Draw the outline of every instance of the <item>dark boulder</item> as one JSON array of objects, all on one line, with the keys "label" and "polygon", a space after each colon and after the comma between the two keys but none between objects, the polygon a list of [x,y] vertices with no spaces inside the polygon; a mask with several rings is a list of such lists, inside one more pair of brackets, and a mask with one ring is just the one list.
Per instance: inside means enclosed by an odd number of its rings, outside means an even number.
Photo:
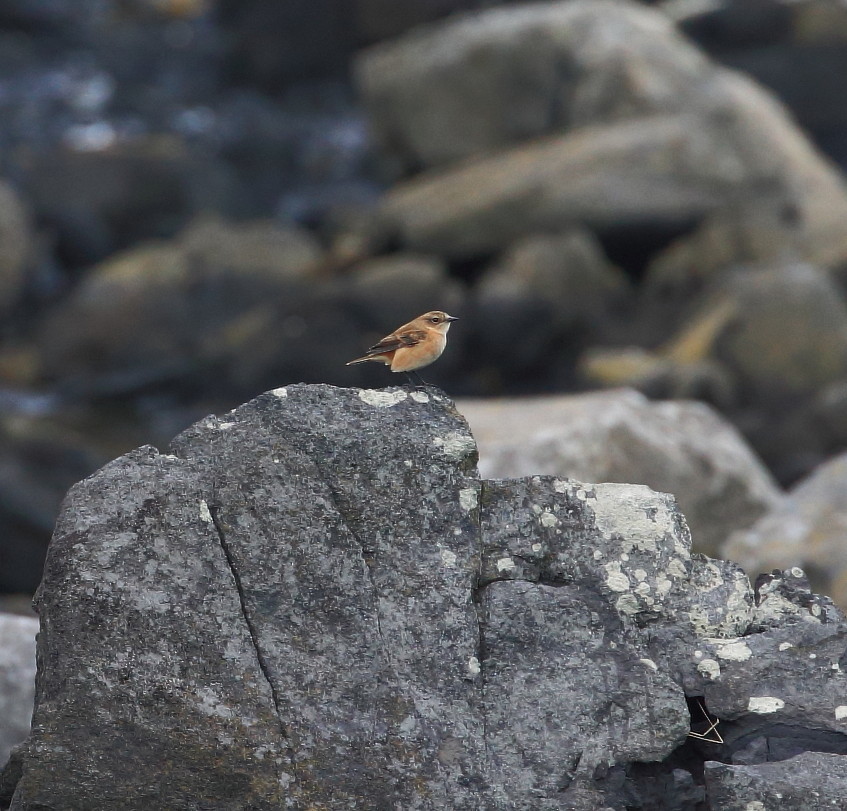
[{"label": "dark boulder", "polygon": [[[771,603],[755,602],[748,580],[737,565],[691,554],[689,533],[672,497],[629,484],[592,485],[551,477],[481,482],[476,471],[476,446],[464,420],[439,390],[364,390],[300,385],[273,390],[221,417],[208,417],[178,436],[167,455],[146,446],[116,460],[70,490],[57,525],[37,603],[41,621],[36,705],[32,735],[4,775],[11,809],[290,808],[518,809],[685,808],[707,797],[701,774],[705,759],[758,764],[769,759],[768,748],[747,746],[751,735],[774,741],[788,724],[806,750],[839,752],[847,690],[836,667],[847,625],[833,604],[810,595],[802,582],[770,583]],[[687,699],[706,703],[733,745],[701,752],[686,740],[691,721]]]}]

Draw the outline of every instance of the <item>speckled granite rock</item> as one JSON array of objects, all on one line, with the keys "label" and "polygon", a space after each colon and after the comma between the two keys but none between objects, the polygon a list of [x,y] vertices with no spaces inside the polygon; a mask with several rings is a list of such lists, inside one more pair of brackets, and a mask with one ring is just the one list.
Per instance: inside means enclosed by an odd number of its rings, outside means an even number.
[{"label": "speckled granite rock", "polygon": [[[269,392],[222,417],[208,417],[178,437],[166,455],[147,446],[119,459],[71,489],[56,529],[37,603],[42,625],[33,733],[0,781],[0,803],[16,811],[59,809],[371,809],[684,809],[708,800],[703,761],[755,764],[805,751],[841,752],[847,718],[847,684],[840,670],[847,624],[831,602],[811,595],[799,573],[776,573],[761,581],[756,597],[738,566],[691,554],[689,532],[673,498],[634,484],[593,485],[551,477],[479,481],[475,444],[464,420],[440,391],[295,385]],[[707,706],[728,745],[694,744],[686,734]]]}]

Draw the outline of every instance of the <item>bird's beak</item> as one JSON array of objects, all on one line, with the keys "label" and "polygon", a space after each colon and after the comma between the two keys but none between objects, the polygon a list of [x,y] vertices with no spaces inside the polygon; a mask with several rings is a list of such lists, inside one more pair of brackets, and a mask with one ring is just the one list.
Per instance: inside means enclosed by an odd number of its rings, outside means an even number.
[{"label": "bird's beak", "polygon": [[451,322],[459,320],[459,318],[454,316],[448,316],[444,319],[448,322]]}]

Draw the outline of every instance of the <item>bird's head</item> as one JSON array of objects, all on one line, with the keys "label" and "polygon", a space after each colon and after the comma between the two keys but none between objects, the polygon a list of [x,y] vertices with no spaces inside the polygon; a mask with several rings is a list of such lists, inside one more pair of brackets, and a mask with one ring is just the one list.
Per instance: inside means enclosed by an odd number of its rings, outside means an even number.
[{"label": "bird's head", "polygon": [[428,329],[435,329],[443,334],[447,333],[452,322],[458,320],[458,318],[450,315],[443,311],[429,311],[415,320]]}]

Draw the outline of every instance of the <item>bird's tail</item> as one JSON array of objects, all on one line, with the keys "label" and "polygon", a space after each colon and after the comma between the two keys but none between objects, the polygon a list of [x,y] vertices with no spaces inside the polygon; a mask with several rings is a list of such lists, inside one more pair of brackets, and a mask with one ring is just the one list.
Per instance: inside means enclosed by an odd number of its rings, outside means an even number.
[{"label": "bird's tail", "polygon": [[344,365],[348,366],[379,359],[371,356],[364,356],[353,360],[352,360]]}]

